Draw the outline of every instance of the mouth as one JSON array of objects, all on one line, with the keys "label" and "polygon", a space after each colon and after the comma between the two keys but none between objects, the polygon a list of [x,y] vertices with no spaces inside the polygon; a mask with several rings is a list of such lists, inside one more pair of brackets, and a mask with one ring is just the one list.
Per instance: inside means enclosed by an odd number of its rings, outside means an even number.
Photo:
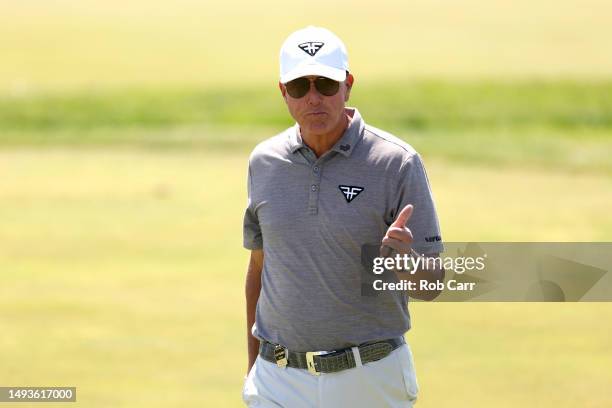
[{"label": "mouth", "polygon": [[305,115],[307,116],[316,117],[320,117],[326,115],[327,115],[327,113],[322,111],[318,111],[314,112],[310,112]]}]

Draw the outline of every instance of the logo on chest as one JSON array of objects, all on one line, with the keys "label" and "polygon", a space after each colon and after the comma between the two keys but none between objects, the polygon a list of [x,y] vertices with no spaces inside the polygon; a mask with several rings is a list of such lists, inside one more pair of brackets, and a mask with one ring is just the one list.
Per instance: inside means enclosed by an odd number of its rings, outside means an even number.
[{"label": "logo on chest", "polygon": [[349,203],[359,195],[364,189],[363,187],[356,186],[338,185],[339,188],[348,203]]}]

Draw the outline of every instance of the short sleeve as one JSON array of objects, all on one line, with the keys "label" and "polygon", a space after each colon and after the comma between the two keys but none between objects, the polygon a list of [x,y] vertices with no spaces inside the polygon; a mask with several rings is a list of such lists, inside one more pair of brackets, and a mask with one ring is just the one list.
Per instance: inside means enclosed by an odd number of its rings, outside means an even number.
[{"label": "short sleeve", "polygon": [[263,248],[263,242],[261,230],[253,198],[253,178],[251,173],[251,169],[249,164],[247,187],[247,193],[248,197],[247,202],[247,207],[245,211],[243,222],[243,246],[247,249],[254,250]]},{"label": "short sleeve", "polygon": [[390,200],[392,207],[387,222],[389,226],[402,209],[410,203],[415,207],[407,225],[413,235],[413,248],[419,253],[443,253],[443,247],[439,224],[434,201],[429,182],[422,160],[418,154],[414,154],[402,164],[398,181],[397,196]]}]

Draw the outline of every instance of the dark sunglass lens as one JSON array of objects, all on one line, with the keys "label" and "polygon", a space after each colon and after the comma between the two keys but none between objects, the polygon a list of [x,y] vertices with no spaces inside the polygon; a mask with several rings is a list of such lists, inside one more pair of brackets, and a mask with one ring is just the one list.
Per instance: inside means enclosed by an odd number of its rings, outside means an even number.
[{"label": "dark sunglass lens", "polygon": [[300,98],[306,95],[310,88],[310,82],[307,78],[301,77],[303,78],[298,78],[289,82],[285,85],[288,93],[291,97],[296,98]]},{"label": "dark sunglass lens", "polygon": [[333,96],[338,92],[339,88],[339,82],[333,80],[328,78],[320,77],[315,80],[315,86],[318,91],[322,94],[326,96]]}]

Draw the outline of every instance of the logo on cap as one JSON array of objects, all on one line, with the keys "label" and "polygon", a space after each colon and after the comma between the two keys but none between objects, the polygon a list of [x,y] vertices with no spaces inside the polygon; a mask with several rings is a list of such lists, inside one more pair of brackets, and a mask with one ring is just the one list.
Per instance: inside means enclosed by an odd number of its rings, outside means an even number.
[{"label": "logo on cap", "polygon": [[323,42],[306,42],[299,44],[298,47],[311,56],[313,56],[321,49],[324,44]]}]

